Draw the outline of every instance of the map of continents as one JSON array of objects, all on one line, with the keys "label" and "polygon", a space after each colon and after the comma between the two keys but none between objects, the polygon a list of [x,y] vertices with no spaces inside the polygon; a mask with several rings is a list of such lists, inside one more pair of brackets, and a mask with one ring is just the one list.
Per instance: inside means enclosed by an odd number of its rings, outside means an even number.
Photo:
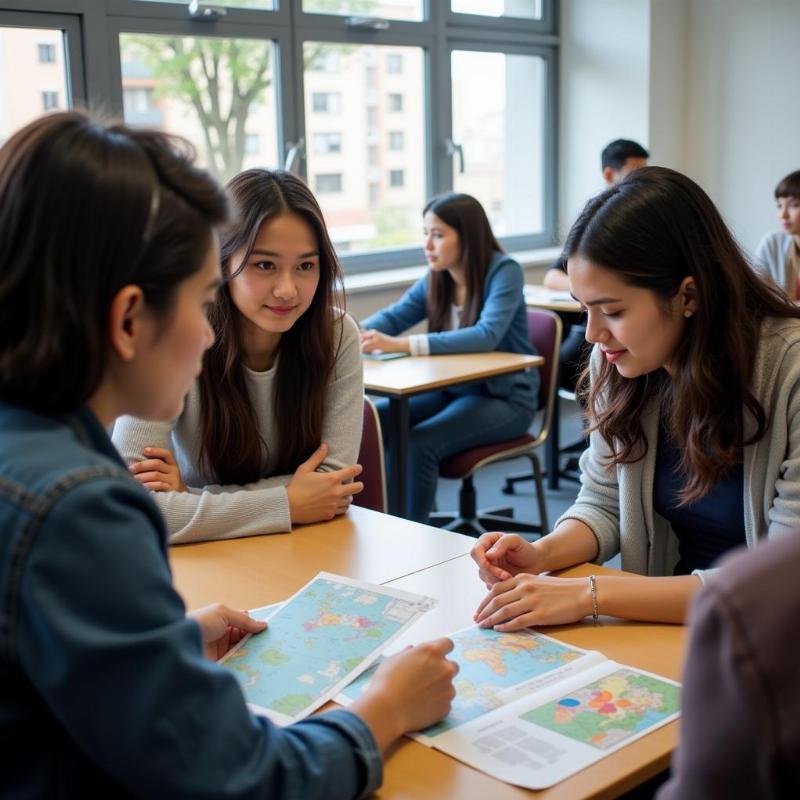
[{"label": "map of continents", "polygon": [[621,669],[560,699],[523,714],[521,718],[591,746],[605,750],[664,720],[679,710],[679,686],[627,669]]},{"label": "map of continents", "polygon": [[402,600],[327,579],[317,579],[272,618],[266,631],[250,639],[224,663],[238,678],[249,703],[294,717],[311,707],[337,683],[392,636],[415,612],[415,606]]}]

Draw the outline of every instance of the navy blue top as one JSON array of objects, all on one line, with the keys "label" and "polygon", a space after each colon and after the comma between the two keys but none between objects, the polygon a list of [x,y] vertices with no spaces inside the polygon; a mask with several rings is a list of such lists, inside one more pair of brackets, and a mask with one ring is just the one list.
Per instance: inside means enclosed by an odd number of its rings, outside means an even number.
[{"label": "navy blue top", "polygon": [[680,450],[661,427],[658,439],[654,482],[653,503],[655,511],[669,522],[679,541],[679,560],[673,573],[677,575],[691,574],[695,569],[707,569],[723,554],[745,543],[743,502],[744,496],[742,463],[727,472],[710,492],[698,501],[677,508],[677,496],[685,481],[685,476],[680,466]]}]

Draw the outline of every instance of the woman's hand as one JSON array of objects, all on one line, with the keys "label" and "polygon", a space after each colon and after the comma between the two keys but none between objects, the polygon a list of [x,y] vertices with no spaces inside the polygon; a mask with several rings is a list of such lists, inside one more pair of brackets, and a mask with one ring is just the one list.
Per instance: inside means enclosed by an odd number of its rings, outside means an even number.
[{"label": "woman's hand", "polygon": [[477,609],[474,618],[479,627],[505,632],[514,631],[531,626],[567,624],[577,622],[593,612],[589,578],[563,578],[537,575],[521,574],[494,584]]},{"label": "woman's hand", "polygon": [[536,573],[543,571],[543,559],[538,549],[518,535],[490,532],[482,535],[471,550],[471,556],[478,566],[480,577],[489,588],[498,581],[506,581],[513,576],[523,572]]},{"label": "woman's hand", "polygon": [[257,620],[249,616],[247,612],[234,610],[220,604],[214,604],[186,614],[200,624],[205,651],[206,658],[216,661],[226,653],[248,633],[261,633],[267,626],[266,621]]},{"label": "woman's hand", "polygon": [[180,472],[173,454],[168,450],[163,448],[145,447],[143,451],[148,458],[132,464],[129,468],[135,479],[143,485],[148,490],[157,492],[170,491],[184,492],[188,490],[181,477]]},{"label": "woman's hand", "polygon": [[360,332],[361,348],[363,352],[369,353],[377,351],[388,353],[398,352],[405,353],[410,353],[410,346],[408,337],[393,337],[373,329],[369,329]]},{"label": "woman's hand", "polygon": [[323,443],[308,460],[299,466],[286,487],[292,523],[302,524],[326,521],[347,511],[352,501],[352,496],[363,491],[364,483],[353,479],[362,472],[362,466],[357,464],[330,472],[317,472],[318,467],[323,463],[328,451],[327,444]]}]

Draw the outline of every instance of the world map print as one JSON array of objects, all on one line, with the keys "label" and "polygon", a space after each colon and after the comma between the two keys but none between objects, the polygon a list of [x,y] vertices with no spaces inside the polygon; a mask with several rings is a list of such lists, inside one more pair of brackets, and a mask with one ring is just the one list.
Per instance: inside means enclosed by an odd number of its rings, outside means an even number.
[{"label": "world map print", "polygon": [[250,638],[224,660],[223,665],[231,669],[239,681],[248,703],[293,719],[301,718],[328,699],[333,688],[375,653],[421,611],[419,603],[365,589],[353,583],[318,577],[290,600],[270,619],[266,631]]},{"label": "world map print", "polygon": [[[504,704],[502,692],[560,667],[582,656],[583,652],[561,644],[551,639],[529,631],[506,633],[474,627],[450,635],[455,648],[447,657],[459,664],[459,672],[454,681],[456,693],[450,712],[445,718],[421,732],[426,736],[434,737],[460,726]],[[359,696],[366,686],[375,668],[372,668],[358,678],[342,692],[350,700]]]},{"label": "world map print", "polygon": [[680,686],[624,668],[558,699],[523,714],[522,719],[559,733],[584,744],[606,750],[677,713],[680,705]]}]

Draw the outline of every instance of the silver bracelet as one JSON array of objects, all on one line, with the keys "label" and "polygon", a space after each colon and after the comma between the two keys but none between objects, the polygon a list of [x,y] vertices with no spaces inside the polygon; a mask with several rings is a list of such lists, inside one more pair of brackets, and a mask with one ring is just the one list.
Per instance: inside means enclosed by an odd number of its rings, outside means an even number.
[{"label": "silver bracelet", "polygon": [[592,602],[592,619],[595,626],[598,624],[599,618],[596,583],[596,579],[595,575],[589,576],[591,598]]}]

